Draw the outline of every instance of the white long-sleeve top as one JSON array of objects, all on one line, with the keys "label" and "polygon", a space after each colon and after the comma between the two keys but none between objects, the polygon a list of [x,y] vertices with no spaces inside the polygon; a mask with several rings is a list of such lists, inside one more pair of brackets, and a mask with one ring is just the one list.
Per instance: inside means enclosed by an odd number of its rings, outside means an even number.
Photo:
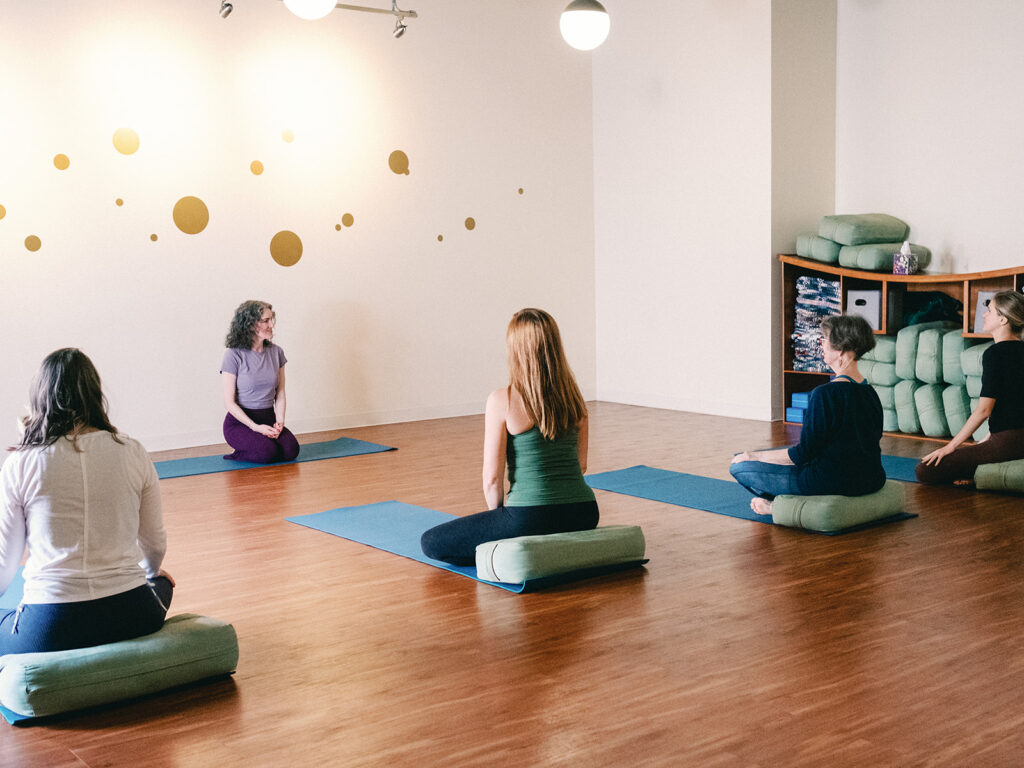
[{"label": "white long-sleeve top", "polygon": [[97,599],[134,589],[158,574],[166,548],[159,483],[154,465],[139,442],[119,434],[120,444],[105,430],[78,436],[78,451],[66,436],[49,446],[11,451],[0,470],[0,595],[7,589],[19,567],[26,548],[24,603],[61,603]]}]

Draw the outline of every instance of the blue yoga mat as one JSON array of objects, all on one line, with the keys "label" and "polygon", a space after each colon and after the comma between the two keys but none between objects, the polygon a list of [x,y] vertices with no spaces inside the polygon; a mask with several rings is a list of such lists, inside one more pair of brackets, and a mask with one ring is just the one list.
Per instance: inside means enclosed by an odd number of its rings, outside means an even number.
[{"label": "blue yoga mat", "polygon": [[915,468],[920,460],[916,458],[911,458],[888,455],[883,454],[881,458],[883,467],[885,471],[887,478],[900,481],[909,482],[917,482],[915,472]]},{"label": "blue yoga mat", "polygon": [[[166,479],[179,477],[269,466],[275,465],[269,465],[228,460],[219,456],[198,457],[154,462],[160,479]],[[280,462],[284,464],[297,463],[396,450],[392,447],[346,437],[342,437],[332,441],[301,445],[300,452],[297,458],[290,462]]]},{"label": "blue yoga mat", "polygon": [[291,522],[347,539],[408,558],[516,593],[521,593],[634,567],[647,561],[639,561],[611,566],[583,569],[513,584],[489,581],[477,578],[475,566],[456,566],[426,557],[420,547],[420,536],[428,529],[458,516],[393,500],[365,505],[341,508],[318,513],[286,518]]},{"label": "blue yoga mat", "polygon": [[[584,478],[592,488],[618,493],[767,524],[773,524],[771,516],[755,514],[750,508],[751,493],[736,482],[710,478],[639,465],[630,468],[589,475]],[[828,535],[839,535],[890,522],[910,518],[916,515],[900,513],[875,521],[832,532],[808,531]]]}]

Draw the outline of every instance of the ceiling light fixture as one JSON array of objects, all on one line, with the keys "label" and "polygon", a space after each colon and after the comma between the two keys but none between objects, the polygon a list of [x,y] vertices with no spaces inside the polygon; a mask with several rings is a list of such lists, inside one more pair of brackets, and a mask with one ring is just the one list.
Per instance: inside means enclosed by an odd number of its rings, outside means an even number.
[{"label": "ceiling light fixture", "polygon": [[602,44],[607,37],[610,29],[610,21],[607,11],[598,0],[573,0],[562,13],[560,19],[560,30],[563,38],[569,45],[578,50],[591,50]]},{"label": "ceiling light fixture", "polygon": [[386,9],[340,3],[336,3],[332,0],[283,0],[286,7],[294,14],[301,18],[311,20],[323,18],[336,8],[339,9],[389,15],[397,18],[393,34],[395,38],[402,37],[407,28],[403,21],[408,18],[418,18],[417,12],[413,10],[403,10],[397,7],[397,0],[392,0],[392,9]]}]

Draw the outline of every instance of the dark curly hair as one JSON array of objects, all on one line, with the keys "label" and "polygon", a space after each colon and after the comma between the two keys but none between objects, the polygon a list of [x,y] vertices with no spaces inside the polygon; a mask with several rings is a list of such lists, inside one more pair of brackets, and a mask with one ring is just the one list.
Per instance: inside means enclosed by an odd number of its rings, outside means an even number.
[{"label": "dark curly hair", "polygon": [[849,351],[853,353],[855,360],[859,360],[867,352],[874,349],[876,343],[872,329],[868,323],[863,317],[856,315],[841,314],[827,317],[822,320],[820,327],[822,332],[828,339],[832,347],[839,352]]},{"label": "dark curly hair", "polygon": [[[272,310],[272,305],[266,302],[255,300],[248,300],[238,306],[233,316],[225,342],[226,348],[251,349],[255,338],[256,326],[265,310]],[[271,342],[264,340],[264,346],[269,346]]]},{"label": "dark curly hair", "polygon": [[51,445],[64,436],[71,436],[75,450],[79,450],[76,437],[80,430],[90,427],[111,433],[119,443],[118,430],[111,424],[107,415],[107,403],[102,391],[100,377],[90,358],[77,348],[62,348],[51,353],[43,361],[30,386],[29,415],[22,419],[23,432],[20,442],[12,450]]}]

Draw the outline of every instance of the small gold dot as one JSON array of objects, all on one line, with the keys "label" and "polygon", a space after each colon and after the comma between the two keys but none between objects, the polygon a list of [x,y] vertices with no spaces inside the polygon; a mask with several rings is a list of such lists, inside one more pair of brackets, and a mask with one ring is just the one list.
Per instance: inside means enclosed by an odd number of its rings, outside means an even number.
[{"label": "small gold dot", "polygon": [[392,172],[398,175],[409,175],[409,159],[406,153],[401,150],[394,150],[389,156],[388,163]]},{"label": "small gold dot", "polygon": [[123,206],[124,200],[120,198],[115,199],[115,203],[118,207]]},{"label": "small gold dot", "polygon": [[41,246],[41,242],[40,238],[34,235],[29,235],[25,240],[25,245],[26,249],[32,252],[38,251]]},{"label": "small gold dot", "polygon": [[116,150],[122,154],[129,155],[137,151],[140,145],[140,140],[138,134],[133,130],[127,127],[123,127],[116,130],[113,135],[112,141]]},{"label": "small gold dot", "polygon": [[150,235],[150,240],[154,242],[156,242],[158,239],[157,233],[156,235],[155,233]]},{"label": "small gold dot", "polygon": [[475,219],[471,217],[467,217],[465,221],[465,225],[466,229],[471,231],[475,228],[476,224]]},{"label": "small gold dot", "polygon": [[294,141],[295,137],[294,132],[290,129],[286,129],[282,131],[282,138],[286,143],[290,143]]},{"label": "small gold dot", "polygon": [[443,240],[443,235],[439,234],[437,237],[438,242],[442,242]]},{"label": "small gold dot", "polygon": [[519,189],[518,187],[518,193],[519,195],[523,195],[524,193],[524,189],[520,187]]},{"label": "small gold dot", "polygon": [[340,231],[342,229],[342,225],[340,224],[336,224],[335,227],[336,231]]},{"label": "small gold dot", "polygon": [[55,167],[59,170],[65,170],[69,167],[70,163],[69,159],[66,155],[62,154],[57,154],[53,159],[53,163]]},{"label": "small gold dot", "polygon": [[264,167],[263,163],[257,160],[251,161],[250,168],[252,175],[259,175],[263,173]]}]

